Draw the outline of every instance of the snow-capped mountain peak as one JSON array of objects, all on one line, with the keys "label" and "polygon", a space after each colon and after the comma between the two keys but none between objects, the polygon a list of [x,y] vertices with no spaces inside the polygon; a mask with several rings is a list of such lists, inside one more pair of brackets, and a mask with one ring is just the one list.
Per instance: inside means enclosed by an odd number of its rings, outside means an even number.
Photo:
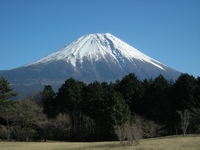
[{"label": "snow-capped mountain peak", "polygon": [[98,33],[94,34],[88,34],[81,37],[74,41],[68,45],[53,53],[34,62],[27,65],[26,66],[42,64],[47,63],[49,63],[53,61],[63,60],[67,62],[72,64],[75,68],[77,62],[81,64],[83,63],[84,59],[88,60],[93,64],[97,61],[102,59],[108,62],[111,61],[115,63],[118,63],[122,68],[126,66],[128,61],[135,63],[134,62],[135,59],[140,60],[140,61],[149,63],[163,70],[164,70],[163,65],[159,62],[142,53],[128,44],[114,36],[109,33]]},{"label": "snow-capped mountain peak", "polygon": [[116,37],[108,33],[104,33],[100,34],[99,33],[95,34],[91,34],[85,35],[79,38],[68,45],[53,53],[34,62],[24,66],[10,70],[6,71],[0,71],[0,76],[3,76],[9,79],[9,81],[13,84],[13,88],[15,88],[21,93],[27,94],[33,91],[41,90],[44,88],[43,85],[51,85],[55,88],[60,86],[65,80],[71,78],[88,83],[95,81],[105,82],[115,81],[122,78],[130,73],[133,73],[141,80],[152,78],[156,78],[157,76],[161,74],[167,79],[171,79],[175,80],[179,77],[181,73],[171,68],[166,66],[144,54],[129,45]]}]

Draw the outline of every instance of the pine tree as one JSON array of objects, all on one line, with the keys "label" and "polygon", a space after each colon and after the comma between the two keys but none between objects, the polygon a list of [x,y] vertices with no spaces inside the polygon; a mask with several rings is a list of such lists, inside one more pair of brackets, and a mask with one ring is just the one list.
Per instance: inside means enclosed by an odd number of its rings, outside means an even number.
[{"label": "pine tree", "polygon": [[197,77],[196,79],[197,87],[196,85],[195,96],[196,106],[194,107],[200,109],[200,77]]},{"label": "pine tree", "polygon": [[85,84],[84,83],[80,81],[76,81],[75,79],[71,78],[67,80],[66,80],[64,84],[63,83],[57,94],[56,102],[58,110],[58,112],[63,114],[65,113],[69,114],[69,115],[71,122],[72,129],[70,132],[70,140],[80,140],[81,136],[80,135],[82,131],[81,130],[83,117],[82,112],[82,104],[83,98],[82,93],[83,95],[83,89],[85,86]]},{"label": "pine tree", "polygon": [[182,74],[176,81],[174,85],[174,92],[175,98],[174,100],[176,107],[177,110],[183,110],[187,109],[191,110],[191,108],[196,107],[197,103],[197,102],[195,98],[195,91],[197,88],[197,83],[195,77],[191,75],[187,74]]},{"label": "pine tree", "polygon": [[60,108],[59,112],[62,113],[67,112],[65,113],[70,113],[78,110],[81,102],[83,98],[82,97],[82,90],[85,85],[84,83],[80,81],[76,81],[75,79],[71,78],[67,80],[66,80],[64,84],[62,84],[58,91],[57,96],[57,104]]},{"label": "pine tree", "polygon": [[42,93],[42,97],[43,109],[44,113],[46,114],[48,118],[52,118],[56,116],[56,112],[54,108],[56,95],[55,94],[51,86],[52,85],[45,85]]},{"label": "pine tree", "polygon": [[[13,97],[18,95],[16,94],[18,93],[13,92],[13,90],[10,86],[10,83],[3,77],[1,77],[0,80],[0,111],[2,115],[2,116],[5,120],[6,122],[7,130],[10,131],[10,126],[9,121],[8,112],[12,111],[14,108],[14,102],[8,99]],[[10,136],[7,136],[7,137],[9,141]]]},{"label": "pine tree", "polygon": [[144,93],[144,89],[141,81],[139,81],[137,77],[136,78],[135,74],[131,73],[127,75],[120,81],[120,82],[118,86],[118,90],[121,94],[122,93],[124,99],[129,106],[132,113],[132,114],[137,113],[141,110],[141,109],[138,104],[139,104],[142,97]]}]

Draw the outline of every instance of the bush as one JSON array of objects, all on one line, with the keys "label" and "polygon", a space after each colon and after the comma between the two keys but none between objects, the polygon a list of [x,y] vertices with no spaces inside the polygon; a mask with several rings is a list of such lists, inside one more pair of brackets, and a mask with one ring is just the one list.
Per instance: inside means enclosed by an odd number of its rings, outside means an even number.
[{"label": "bush", "polygon": [[137,123],[138,124],[140,125],[142,132],[142,136],[146,138],[151,138],[160,136],[164,131],[162,129],[164,126],[158,124],[153,121],[147,119],[138,115],[135,115],[134,117]]}]

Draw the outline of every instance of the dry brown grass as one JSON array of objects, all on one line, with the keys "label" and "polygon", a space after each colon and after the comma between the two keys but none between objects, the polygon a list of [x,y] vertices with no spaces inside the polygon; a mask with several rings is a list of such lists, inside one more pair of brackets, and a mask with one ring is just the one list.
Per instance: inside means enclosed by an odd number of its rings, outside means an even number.
[{"label": "dry brown grass", "polygon": [[129,146],[119,147],[119,142],[67,142],[46,142],[48,143],[40,142],[0,142],[0,150],[119,150],[123,149],[128,150],[199,150],[200,148],[200,135],[196,136],[184,136],[186,137],[180,136],[175,136],[162,138],[144,139],[140,141],[139,145],[135,146]]}]

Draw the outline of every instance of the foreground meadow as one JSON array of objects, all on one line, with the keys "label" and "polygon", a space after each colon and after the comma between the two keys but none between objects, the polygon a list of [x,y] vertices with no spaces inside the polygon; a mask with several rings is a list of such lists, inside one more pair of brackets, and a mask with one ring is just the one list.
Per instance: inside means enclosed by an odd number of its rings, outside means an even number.
[{"label": "foreground meadow", "polygon": [[0,149],[3,150],[116,150],[120,149],[135,150],[183,150],[199,150],[200,148],[200,136],[190,136],[182,137],[178,136],[174,137],[175,136],[171,137],[160,138],[146,139],[142,139],[139,144],[140,145],[134,146],[129,146],[119,147],[119,142],[45,142],[47,143],[41,142],[0,142]]}]

